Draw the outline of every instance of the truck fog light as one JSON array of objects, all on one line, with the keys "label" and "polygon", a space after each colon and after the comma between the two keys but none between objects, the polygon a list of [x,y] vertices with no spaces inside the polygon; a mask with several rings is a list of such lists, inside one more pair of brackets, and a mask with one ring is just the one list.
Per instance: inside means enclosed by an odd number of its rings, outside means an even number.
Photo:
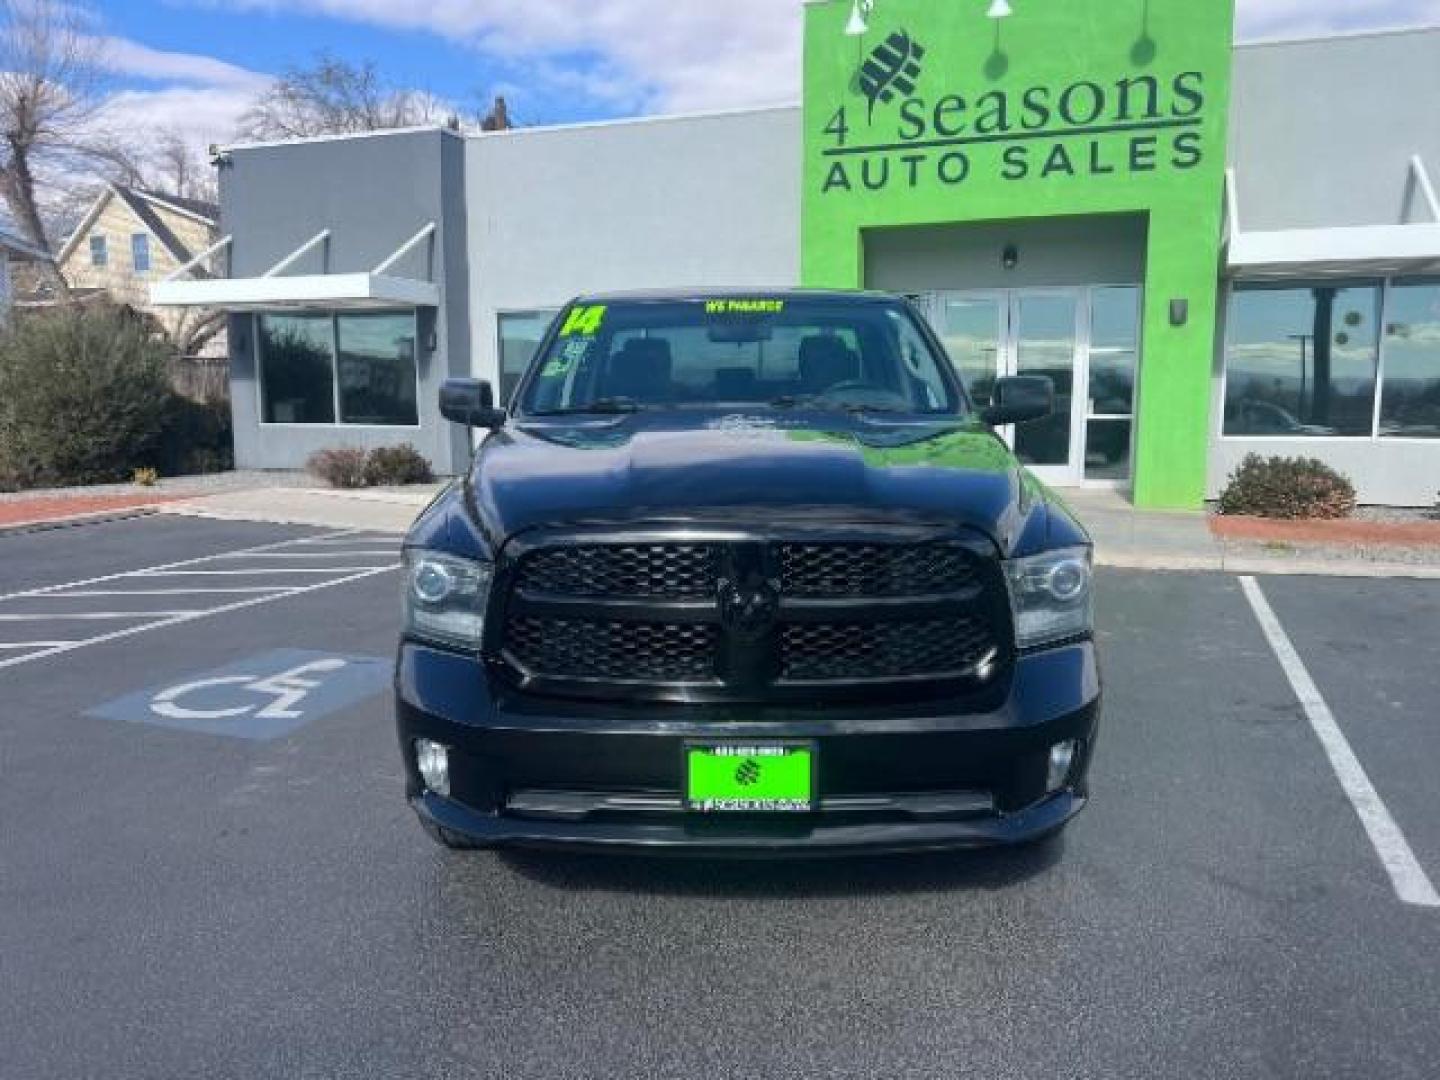
[{"label": "truck fog light", "polygon": [[443,796],[450,795],[450,782],[447,747],[426,739],[418,739],[415,744],[418,768],[426,786],[430,791]]},{"label": "truck fog light", "polygon": [[1059,791],[1066,785],[1078,748],[1078,743],[1073,739],[1053,745],[1050,754],[1047,781],[1047,792],[1052,793]]}]

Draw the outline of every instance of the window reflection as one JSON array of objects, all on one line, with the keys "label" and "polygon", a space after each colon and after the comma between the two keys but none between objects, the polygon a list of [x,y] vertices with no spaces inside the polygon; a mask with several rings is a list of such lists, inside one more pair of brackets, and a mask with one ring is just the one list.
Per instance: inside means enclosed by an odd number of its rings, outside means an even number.
[{"label": "window reflection", "polygon": [[274,424],[327,424],[335,422],[331,317],[327,315],[273,315],[260,318],[261,378],[264,422]]},{"label": "window reflection", "polygon": [[413,426],[418,425],[416,347],[416,319],[408,314],[344,314],[337,318],[341,415],[342,423],[372,426]]},{"label": "window reflection", "polygon": [[1381,410],[1380,433],[1382,437],[1440,438],[1440,283],[1397,285],[1391,289],[1386,314],[1384,387]]},{"label": "window reflection", "polygon": [[1372,432],[1378,358],[1380,289],[1377,285],[1320,284],[1315,286],[1279,288],[1245,287],[1236,288],[1230,303],[1225,414],[1226,436],[1369,436]]},{"label": "window reflection", "polygon": [[982,407],[991,402],[998,371],[1001,313],[999,300],[992,298],[963,298],[947,300],[944,304],[941,331],[942,340],[955,368],[959,371],[973,401]]},{"label": "window reflection", "polygon": [[529,367],[555,313],[542,311],[533,313],[503,314],[499,316],[499,336],[501,368],[501,402],[509,402],[522,377]]},{"label": "window reflection", "polygon": [[1092,416],[1126,417],[1133,414],[1138,360],[1140,290],[1135,287],[1108,287],[1091,290],[1089,409]]},{"label": "window reflection", "polygon": [[319,313],[262,315],[258,321],[261,376],[262,422],[272,424],[335,425],[418,427],[416,328],[415,312],[397,313]]}]

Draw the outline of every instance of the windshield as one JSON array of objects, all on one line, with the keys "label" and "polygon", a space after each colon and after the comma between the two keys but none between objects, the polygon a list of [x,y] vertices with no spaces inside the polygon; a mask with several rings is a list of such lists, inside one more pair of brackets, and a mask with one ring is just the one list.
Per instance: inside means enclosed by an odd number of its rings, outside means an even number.
[{"label": "windshield", "polygon": [[727,407],[813,408],[912,414],[960,414],[964,407],[955,381],[944,365],[949,362],[928,342],[905,304],[806,299],[721,299],[669,302],[627,301],[573,306],[561,314],[557,335],[536,359],[522,391],[519,412],[524,415],[633,412],[647,409]]}]

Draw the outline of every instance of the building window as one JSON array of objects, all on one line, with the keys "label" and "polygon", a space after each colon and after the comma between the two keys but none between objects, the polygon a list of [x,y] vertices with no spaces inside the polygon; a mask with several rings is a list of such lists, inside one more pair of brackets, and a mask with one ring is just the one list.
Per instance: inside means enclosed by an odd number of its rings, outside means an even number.
[{"label": "building window", "polygon": [[91,261],[93,267],[105,267],[108,263],[108,256],[107,241],[105,235],[92,235],[89,241]]},{"label": "building window", "polygon": [[414,312],[281,315],[266,315],[259,318],[260,375],[263,423],[274,424],[329,425],[340,425],[400,427],[418,427],[417,321]]},{"label": "building window", "polygon": [[146,233],[133,234],[131,238],[132,262],[134,272],[138,274],[148,273],[151,268],[151,263],[149,243],[149,237]]},{"label": "building window", "polygon": [[1140,341],[1141,291],[1138,287],[1098,287],[1090,291],[1089,369],[1085,461],[1085,479],[1092,481],[1121,481],[1130,478]]},{"label": "building window", "polygon": [[1397,283],[1389,291],[1386,308],[1383,362],[1383,385],[1379,427],[1380,437],[1440,439],[1440,283]]},{"label": "building window", "polygon": [[1224,432],[1226,436],[1341,437],[1370,437],[1373,432],[1380,343],[1381,286],[1373,283],[1318,283],[1313,285],[1277,287],[1237,286],[1229,305]]},{"label": "building window", "polygon": [[418,425],[416,342],[416,321],[413,314],[368,313],[339,315],[337,319],[338,363],[341,423],[374,426],[414,426]]},{"label": "building window", "polygon": [[261,378],[263,422],[274,424],[333,424],[335,419],[333,320],[329,315],[276,315],[260,317]]},{"label": "building window", "polygon": [[523,375],[527,371],[554,316],[554,311],[538,311],[534,312],[501,314],[499,318],[499,340],[502,402],[509,403]]}]

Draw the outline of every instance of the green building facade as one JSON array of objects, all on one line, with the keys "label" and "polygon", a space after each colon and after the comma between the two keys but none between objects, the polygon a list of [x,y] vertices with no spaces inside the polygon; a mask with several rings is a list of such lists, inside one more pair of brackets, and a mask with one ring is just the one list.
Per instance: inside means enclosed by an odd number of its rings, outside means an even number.
[{"label": "green building facade", "polygon": [[[1099,404],[1088,385],[1102,366],[1079,371],[1061,333],[1073,306],[1078,333],[1092,340],[1106,314],[1032,287],[1036,330],[1025,336],[1026,301],[1006,295],[1029,253],[1024,245],[1001,244],[989,267],[968,265],[959,304],[979,305],[978,324],[999,313],[993,349],[986,334],[976,355],[957,357],[973,384],[983,385],[992,350],[999,373],[1047,373],[1056,379],[1061,416],[1044,436],[1014,435],[1033,468],[1061,483],[1083,478],[1090,443],[1131,439],[1135,502],[1152,507],[1190,507],[1204,500],[1223,215],[1233,15],[1231,0],[1125,0],[1121,2],[1030,4],[1023,18],[984,19],[982,3],[878,0],[863,34],[846,33],[858,6],[839,0],[808,7],[805,50],[802,276],[806,285],[852,287],[876,283],[869,260],[897,229],[923,244],[967,246],[967,231],[994,253],[991,238],[1060,219],[1086,227],[1070,233],[1065,284],[1084,280],[1085,246],[1110,230],[1143,238],[1143,278],[1121,284],[1138,287],[1138,326],[1120,367],[1131,367],[1129,406]],[[974,317],[950,334],[952,353],[974,346]],[[1095,409],[1134,420],[1117,434]]]}]

